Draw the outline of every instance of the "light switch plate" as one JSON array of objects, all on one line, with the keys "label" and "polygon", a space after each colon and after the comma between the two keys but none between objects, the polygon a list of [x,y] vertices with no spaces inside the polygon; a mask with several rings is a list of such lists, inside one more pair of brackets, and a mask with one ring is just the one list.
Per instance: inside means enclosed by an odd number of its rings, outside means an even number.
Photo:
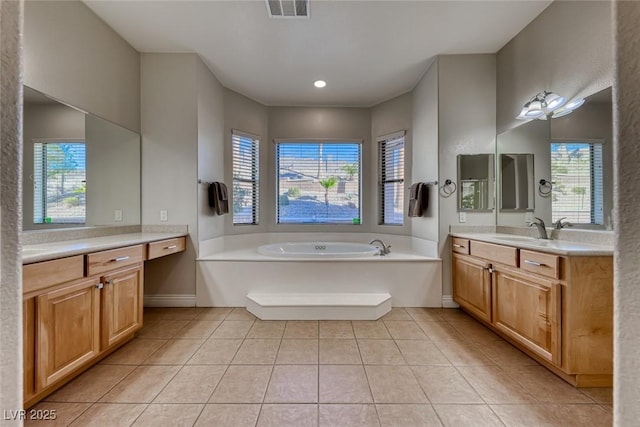
[{"label": "light switch plate", "polygon": [[123,211],[120,209],[116,209],[114,212],[114,221],[119,222],[123,221]]},{"label": "light switch plate", "polygon": [[466,221],[466,212],[459,212],[459,222],[461,223],[465,223]]},{"label": "light switch plate", "polygon": [[166,210],[160,210],[160,221],[168,221],[168,211]]}]

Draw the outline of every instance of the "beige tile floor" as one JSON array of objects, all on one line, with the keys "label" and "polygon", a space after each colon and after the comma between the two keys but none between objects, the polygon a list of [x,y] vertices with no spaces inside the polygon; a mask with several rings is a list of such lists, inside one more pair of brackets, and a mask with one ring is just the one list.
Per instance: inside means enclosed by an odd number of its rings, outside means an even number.
[{"label": "beige tile floor", "polygon": [[343,426],[608,426],[612,424],[612,389],[574,389],[459,310],[396,308],[380,321],[260,321],[243,309],[209,308],[145,309],[145,326],[132,341],[39,404],[36,409],[56,410],[57,420],[46,425],[145,426]]}]

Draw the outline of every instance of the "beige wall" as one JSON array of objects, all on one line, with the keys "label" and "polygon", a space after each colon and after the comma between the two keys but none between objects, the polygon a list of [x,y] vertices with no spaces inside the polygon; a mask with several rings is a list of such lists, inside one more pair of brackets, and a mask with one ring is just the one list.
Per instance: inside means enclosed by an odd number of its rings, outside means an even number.
[{"label": "beige wall", "polygon": [[33,176],[34,170],[34,158],[33,141],[38,138],[59,139],[67,138],[84,140],[85,134],[85,114],[79,111],[64,105],[57,104],[31,104],[24,107],[23,126],[23,175],[24,179],[22,199],[23,203],[23,230],[38,229],[37,225],[33,224],[34,200]]},{"label": "beige wall", "polygon": [[[371,225],[371,231],[381,233],[411,235],[411,220],[405,215],[408,210],[409,194],[408,188],[411,184],[410,180],[412,175],[412,123],[413,93],[409,92],[373,107],[371,111],[371,134],[372,148],[369,153],[371,157],[364,159],[370,163],[372,171],[369,183],[364,183],[371,188],[371,197],[365,207],[373,216],[373,221]],[[402,130],[406,131],[405,140],[405,178],[404,207],[405,217],[403,226],[379,225],[380,203],[378,185],[378,137],[390,134]]]},{"label": "beige wall", "polygon": [[260,183],[259,198],[260,213],[259,214],[259,225],[233,225],[233,215],[230,207],[230,213],[224,217],[225,234],[261,233],[267,231],[267,223],[264,210],[269,205],[267,197],[269,193],[266,188],[270,186],[268,178],[268,159],[270,142],[269,137],[268,108],[263,105],[226,88],[224,100],[224,161],[225,181],[230,189],[232,184],[233,174],[232,166],[231,135],[233,130],[241,131],[245,133],[254,135],[259,138],[259,179]]},{"label": "beige wall", "polygon": [[145,266],[145,293],[149,295],[158,294],[195,294],[195,262],[198,240],[198,159],[197,62],[199,58],[194,54],[141,54],[141,92],[142,114],[141,120],[142,146],[142,224],[160,224],[160,210],[168,210],[168,220],[166,224],[189,225],[189,237],[186,252],[178,255],[147,262]]},{"label": "beige wall", "polygon": [[[496,55],[492,54],[482,55],[461,55],[439,56],[438,61],[438,126],[439,136],[438,169],[440,186],[447,178],[457,182],[457,156],[461,154],[491,154],[495,153],[496,117],[495,101],[496,93]],[[451,278],[451,251],[448,238],[449,226],[458,223],[458,203],[459,188],[450,198],[440,197],[438,214],[439,222],[439,246],[440,256],[443,260],[443,295],[452,295]],[[488,212],[466,212],[466,225],[495,225],[495,210]]]},{"label": "beige wall", "polygon": [[195,264],[199,243],[204,240],[224,235],[224,218],[214,215],[208,205],[207,186],[198,183],[198,179],[209,181],[224,180],[224,89],[196,54],[141,54],[142,144],[142,225],[166,224],[160,221],[160,210],[167,210],[168,218],[167,225],[189,225],[189,241],[186,252],[177,256],[151,261],[145,265],[145,295],[195,295]]},{"label": "beige wall", "polygon": [[[371,120],[370,109],[362,108],[299,107],[272,107],[268,109],[269,117],[269,137],[267,145],[267,179],[268,185],[263,187],[266,193],[266,203],[261,209],[261,215],[266,223],[267,231],[276,232],[293,232],[297,231],[314,232],[334,232],[338,231],[353,232],[369,232],[376,218],[373,213],[364,208],[372,196],[372,189],[366,185],[362,185],[361,203],[363,207],[362,212],[361,225],[276,225],[275,208],[276,193],[275,184],[275,144],[272,143],[275,138],[298,138],[331,139],[338,140],[342,138],[349,139],[359,139],[363,141],[362,154],[363,159],[371,158]],[[372,173],[375,173],[375,167],[365,163],[361,175],[362,183],[370,182]]]},{"label": "beige wall", "polygon": [[522,123],[515,120],[525,102],[541,91],[550,90],[570,98],[577,97],[585,97],[612,85],[613,77],[613,37],[611,14],[611,3],[607,1],[555,1],[503,48],[498,52],[497,61],[498,84],[497,89],[497,130],[499,134]]},{"label": "beige wall", "polygon": [[640,350],[640,288],[640,264],[637,257],[640,252],[640,212],[638,208],[638,193],[640,189],[640,151],[637,144],[640,139],[640,110],[637,103],[640,98],[640,57],[637,50],[640,45],[640,2],[624,1],[615,3],[614,15],[616,24],[617,56],[616,86],[614,88],[615,122],[614,153],[616,167],[614,179],[615,197],[615,256],[614,309],[615,313],[614,340],[614,426],[636,426],[640,417],[640,370],[638,366],[638,354]]},{"label": "beige wall", "polygon": [[68,1],[25,1],[24,48],[24,81],[26,85],[57,99],[137,132],[140,130],[140,61],[138,52],[93,13],[88,7],[78,0]]},{"label": "beige wall", "polygon": [[[224,181],[224,168],[225,164],[224,149],[224,88],[198,56],[196,63],[197,89],[197,160],[198,178],[209,182],[218,181]],[[231,215],[216,216],[208,203],[208,186],[204,184],[197,185],[198,195],[198,241],[200,241],[224,235],[224,220]]]},{"label": "beige wall", "polygon": [[[434,181],[438,180],[438,85],[438,59],[436,59],[419,82],[413,92],[412,119],[413,132],[412,137],[412,148],[413,154],[411,160],[412,164],[411,183],[419,182]],[[410,218],[410,223],[412,236],[423,239],[438,241],[438,209],[439,199],[437,189],[431,185],[429,195],[428,208],[424,217]]]},{"label": "beige wall", "polygon": [[[0,365],[0,410],[4,411],[22,409],[22,318],[21,237],[21,205],[22,111],[22,77],[21,70],[22,50],[22,1],[0,1],[0,91],[0,190],[0,354],[2,358]],[[12,421],[0,421],[4,426]]]}]

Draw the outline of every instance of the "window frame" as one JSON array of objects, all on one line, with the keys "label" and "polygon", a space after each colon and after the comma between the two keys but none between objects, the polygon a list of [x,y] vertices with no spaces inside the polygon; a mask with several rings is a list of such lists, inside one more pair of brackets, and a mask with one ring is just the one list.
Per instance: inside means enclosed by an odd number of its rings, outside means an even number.
[{"label": "window frame", "polygon": [[[377,137],[378,145],[378,197],[379,201],[378,206],[378,214],[379,216],[378,225],[385,226],[405,226],[404,209],[406,204],[405,195],[406,167],[405,169],[406,153],[406,130],[393,133]],[[385,184],[401,183],[402,195],[403,195],[402,218],[401,223],[391,222],[386,222],[385,217]],[[402,139],[402,178],[390,179],[386,179],[387,172],[384,168],[383,160],[386,153],[386,144],[393,143]]]},{"label": "window frame", "polygon": [[[231,136],[232,183],[231,194],[231,205],[232,222],[233,226],[246,226],[259,225],[260,215],[260,208],[259,204],[260,194],[260,137],[252,134],[234,129],[231,129]],[[234,206],[235,200],[235,183],[250,183],[252,190],[252,222],[236,222],[236,215]],[[248,139],[251,143],[251,155],[250,159],[252,176],[250,179],[244,178],[235,178],[236,166],[236,142],[242,139]]]},{"label": "window frame", "polygon": [[[582,138],[551,138],[549,146],[549,151],[552,156],[552,146],[555,144],[587,144],[591,147],[589,149],[590,154],[589,163],[590,177],[589,175],[590,185],[590,205],[589,210],[590,222],[579,222],[570,220],[571,223],[579,227],[594,227],[599,228],[604,225],[604,151],[605,139]],[[596,160],[595,155],[592,155],[595,145],[599,146],[600,154],[599,152],[600,171],[599,173],[601,180],[598,184],[596,180],[596,165],[594,165]],[[551,178],[554,187],[552,191],[556,191],[557,184],[551,174]],[[554,217],[554,204],[552,198],[551,203],[551,216]],[[600,213],[597,212],[598,208],[598,200],[600,204]]]},{"label": "window frame", "polygon": [[[44,225],[69,226],[85,225],[87,220],[86,190],[87,172],[87,156],[88,146],[84,138],[34,138],[31,140],[33,151],[33,172],[32,179],[34,191],[32,195],[33,203],[32,223],[37,226]],[[35,165],[38,158],[36,144],[41,144],[43,149],[50,144],[72,144],[84,146],[84,161],[85,167],[84,171],[85,195],[84,216],[82,221],[55,221],[47,222],[47,180],[48,182],[47,171],[48,171],[45,152],[41,157],[44,164],[39,167]],[[37,211],[42,213],[40,221],[36,221],[36,215]],[[40,190],[35,189],[39,181],[42,187]],[[36,200],[38,194],[41,196]]]},{"label": "window frame", "polygon": [[[358,226],[363,224],[362,213],[363,215],[363,209],[362,205],[363,201],[362,192],[363,185],[362,181],[363,173],[363,160],[364,140],[351,138],[274,138],[273,142],[274,146],[275,188],[274,194],[275,198],[275,225],[280,226]],[[345,144],[358,145],[358,222],[320,222],[316,221],[302,222],[280,222],[279,206],[280,202],[279,198],[280,184],[280,174],[279,170],[280,162],[279,148],[280,144]]]}]

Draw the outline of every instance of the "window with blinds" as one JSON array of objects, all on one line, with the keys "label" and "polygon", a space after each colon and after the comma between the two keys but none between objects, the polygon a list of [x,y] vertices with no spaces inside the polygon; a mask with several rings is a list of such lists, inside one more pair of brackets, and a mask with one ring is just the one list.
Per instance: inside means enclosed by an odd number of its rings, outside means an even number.
[{"label": "window with blinds", "polygon": [[551,170],[553,186],[552,197],[552,222],[566,217],[567,221],[577,224],[603,224],[604,220],[603,205],[603,173],[602,142],[551,142]]},{"label": "window with blinds", "polygon": [[361,178],[361,143],[339,142],[276,142],[277,190],[277,224],[360,224],[361,212],[360,186]]},{"label": "window with blinds", "polygon": [[259,140],[255,137],[233,130],[232,135],[233,179],[232,197],[233,225],[247,224],[252,225],[258,224],[259,220]]},{"label": "window with blinds", "polygon": [[84,224],[86,220],[86,146],[84,142],[70,141],[48,141],[34,143],[34,172],[33,176],[34,192],[34,215],[33,220],[35,224]]},{"label": "window with blinds", "polygon": [[380,206],[379,223],[382,225],[403,225],[404,213],[404,133],[400,136],[396,136],[386,139],[379,140],[379,194]]}]

